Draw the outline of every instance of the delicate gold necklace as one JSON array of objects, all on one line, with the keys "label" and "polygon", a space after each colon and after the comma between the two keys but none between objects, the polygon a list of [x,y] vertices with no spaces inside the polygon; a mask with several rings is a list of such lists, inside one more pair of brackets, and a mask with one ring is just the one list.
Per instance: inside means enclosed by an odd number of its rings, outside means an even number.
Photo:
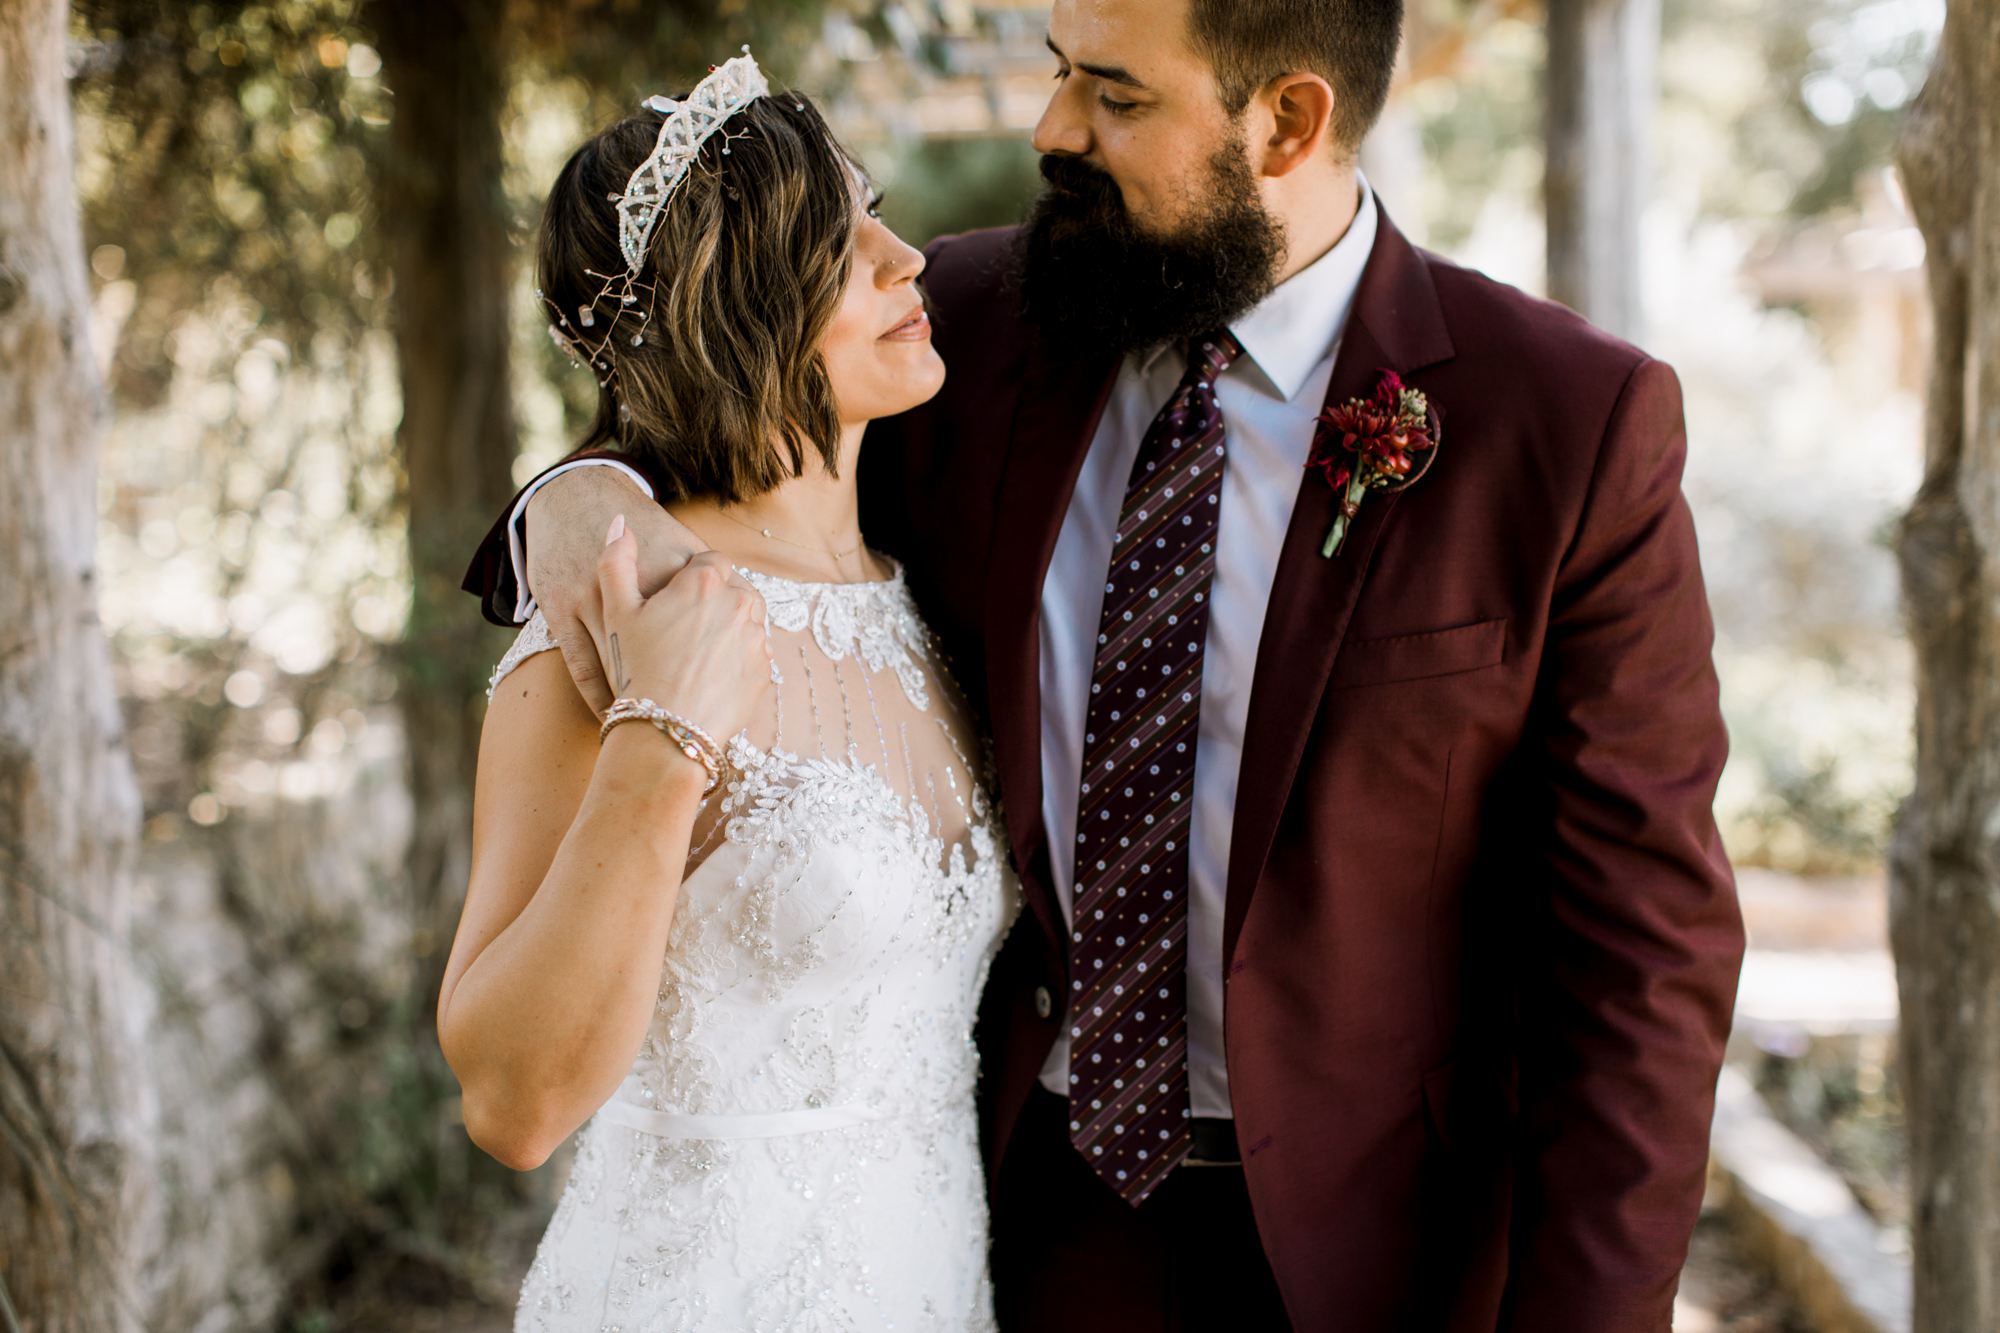
[{"label": "delicate gold necklace", "polygon": [[864,540],[856,545],[843,553],[795,542],[774,534],[771,530],[748,523],[718,507],[716,512],[729,521],[771,540],[796,548],[827,556],[834,560],[837,568],[840,561],[859,552],[865,544]]}]

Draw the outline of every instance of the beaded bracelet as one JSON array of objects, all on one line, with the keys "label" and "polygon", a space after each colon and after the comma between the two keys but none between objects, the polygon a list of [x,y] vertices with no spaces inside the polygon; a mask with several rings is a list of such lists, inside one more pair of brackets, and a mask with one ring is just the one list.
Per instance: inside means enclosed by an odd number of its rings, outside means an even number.
[{"label": "beaded bracelet", "polygon": [[607,711],[600,732],[600,745],[615,726],[625,722],[639,720],[650,722],[691,759],[700,764],[706,775],[704,795],[718,784],[723,760],[723,752],[712,736],[700,727],[646,699],[619,698]]}]

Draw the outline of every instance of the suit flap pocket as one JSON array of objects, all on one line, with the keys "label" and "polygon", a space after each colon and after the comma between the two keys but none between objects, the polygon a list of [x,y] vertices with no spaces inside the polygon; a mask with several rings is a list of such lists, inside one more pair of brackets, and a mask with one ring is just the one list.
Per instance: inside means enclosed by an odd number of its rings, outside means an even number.
[{"label": "suit flap pocket", "polygon": [[1349,639],[1342,647],[1331,674],[1330,687],[1337,688],[1372,685],[1455,674],[1497,665],[1503,661],[1507,620],[1500,618],[1432,632],[1376,639]]}]

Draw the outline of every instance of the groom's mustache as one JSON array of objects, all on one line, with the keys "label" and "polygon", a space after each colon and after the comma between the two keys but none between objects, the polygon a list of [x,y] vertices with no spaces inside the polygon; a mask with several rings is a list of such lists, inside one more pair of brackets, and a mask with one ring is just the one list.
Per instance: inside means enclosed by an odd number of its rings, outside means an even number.
[{"label": "groom's mustache", "polygon": [[1110,191],[1118,188],[1109,174],[1081,157],[1058,154],[1043,154],[1039,161],[1040,175],[1055,189],[1070,193],[1084,194]]},{"label": "groom's mustache", "polygon": [[1055,203],[1058,211],[1071,216],[1097,217],[1107,222],[1122,222],[1127,220],[1122,191],[1109,173],[1079,157],[1046,153],[1040,158],[1039,172],[1050,188],[1044,192],[1043,208]]},{"label": "groom's mustache", "polygon": [[1052,154],[1041,157],[1039,169],[1048,186],[1036,199],[1014,242],[1015,279],[1024,315],[1054,343],[1071,350],[1126,352],[1224,328],[1269,292],[1284,251],[1283,229],[1264,209],[1243,150],[1224,146],[1211,155],[1204,178],[1194,186],[1194,203],[1178,218],[1144,226],[1128,209],[1120,185],[1107,171],[1077,156]]}]

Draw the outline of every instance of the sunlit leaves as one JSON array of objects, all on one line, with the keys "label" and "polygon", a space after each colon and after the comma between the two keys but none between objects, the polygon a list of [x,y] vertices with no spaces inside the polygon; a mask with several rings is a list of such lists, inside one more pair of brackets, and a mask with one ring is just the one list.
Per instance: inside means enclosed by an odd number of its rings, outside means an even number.
[{"label": "sunlit leaves", "polygon": [[108,370],[117,414],[105,448],[104,619],[115,637],[136,726],[179,735],[175,753],[140,765],[150,806],[184,808],[190,786],[233,792],[223,778],[242,763],[283,758],[273,730],[220,708],[224,679],[270,678],[262,712],[338,713],[370,701],[373,645],[400,635],[409,581],[391,436],[400,411],[387,318],[385,264],[372,227],[371,160],[380,151],[392,99],[379,83],[380,60],[347,0],[257,5],[165,5],[113,1],[77,6],[79,187],[98,280],[91,332]]}]

